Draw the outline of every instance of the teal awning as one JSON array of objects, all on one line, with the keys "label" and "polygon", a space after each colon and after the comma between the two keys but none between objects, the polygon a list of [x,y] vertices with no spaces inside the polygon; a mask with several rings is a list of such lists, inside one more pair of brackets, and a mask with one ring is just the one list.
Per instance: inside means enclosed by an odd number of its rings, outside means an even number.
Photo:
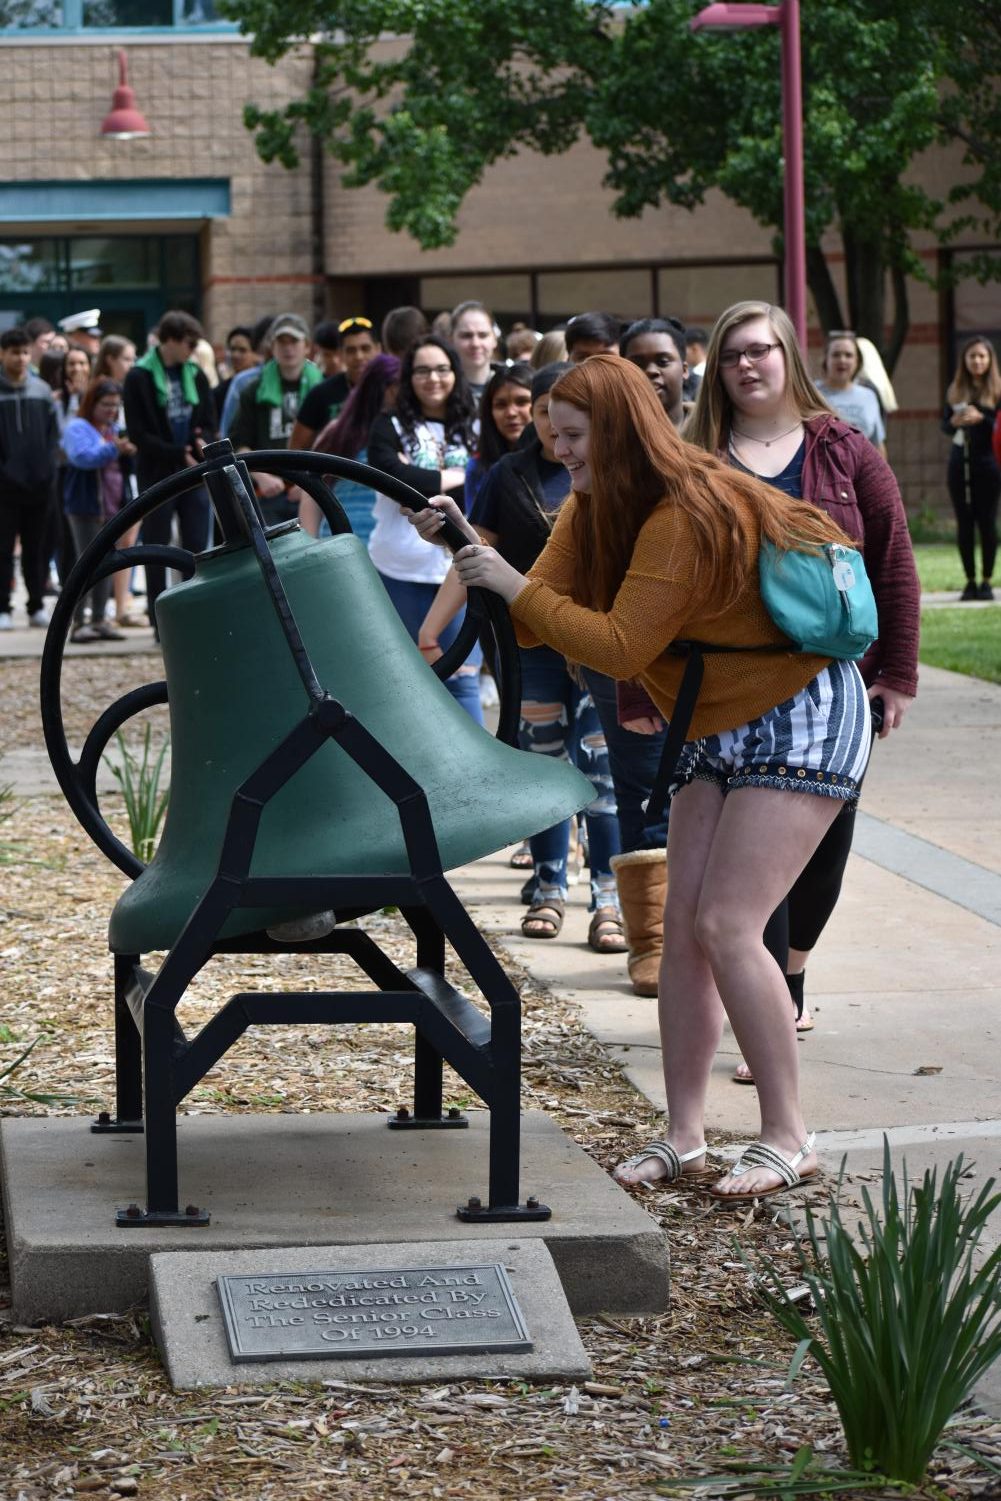
[{"label": "teal awning", "polygon": [[199,220],[230,216],[230,181],[225,178],[167,179],[169,178],[77,181],[0,182],[0,223],[87,221]]}]

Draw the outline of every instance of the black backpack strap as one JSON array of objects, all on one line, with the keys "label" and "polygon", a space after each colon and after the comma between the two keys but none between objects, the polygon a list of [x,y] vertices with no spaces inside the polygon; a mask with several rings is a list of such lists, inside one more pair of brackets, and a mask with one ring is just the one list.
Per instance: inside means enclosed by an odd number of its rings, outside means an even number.
[{"label": "black backpack strap", "polygon": [[668,733],[645,812],[646,827],[662,822],[668,793],[675,775],[691,722],[704,675],[704,654],[742,652],[787,653],[795,648],[788,643],[768,643],[743,647],[689,640],[676,640],[665,650],[672,655],[684,655],[687,659],[674,711],[668,726]]},{"label": "black backpack strap", "polygon": [[704,662],[701,642],[675,642],[670,649],[674,652],[685,651],[687,658],[674,711],[669,722],[668,732],[658,768],[645,810],[645,824],[649,826],[662,821],[668,793],[684,747],[704,675]]}]

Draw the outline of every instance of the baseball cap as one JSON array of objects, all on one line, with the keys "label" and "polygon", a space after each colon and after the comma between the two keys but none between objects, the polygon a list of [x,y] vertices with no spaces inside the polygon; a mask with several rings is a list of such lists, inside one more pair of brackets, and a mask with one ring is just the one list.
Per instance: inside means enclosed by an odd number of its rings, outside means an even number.
[{"label": "baseball cap", "polygon": [[308,341],[310,337],[309,329],[304,319],[294,314],[279,314],[273,321],[268,330],[267,339],[272,342],[283,334],[291,335]]}]

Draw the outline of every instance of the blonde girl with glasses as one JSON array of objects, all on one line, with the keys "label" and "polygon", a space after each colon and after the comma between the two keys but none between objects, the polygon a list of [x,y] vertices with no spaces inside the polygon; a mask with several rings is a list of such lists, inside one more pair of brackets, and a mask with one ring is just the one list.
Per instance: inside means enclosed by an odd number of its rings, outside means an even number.
[{"label": "blonde girl with glasses", "polygon": [[[879,612],[879,639],[859,665],[881,739],[899,726],[916,692],[919,609],[919,588],[904,509],[892,470],[865,436],[833,413],[808,376],[790,320],[782,309],[755,300],[736,304],[722,314],[711,334],[704,378],[683,436],[746,474],[752,474],[795,501],[806,500],[826,511],[863,551]],[[847,803],[789,892],[787,981],[801,1031],[814,1026],[803,998],[805,965],[836,905],[853,835],[855,803]],[[739,1082],[755,1082],[744,1064],[735,1075]]]}]

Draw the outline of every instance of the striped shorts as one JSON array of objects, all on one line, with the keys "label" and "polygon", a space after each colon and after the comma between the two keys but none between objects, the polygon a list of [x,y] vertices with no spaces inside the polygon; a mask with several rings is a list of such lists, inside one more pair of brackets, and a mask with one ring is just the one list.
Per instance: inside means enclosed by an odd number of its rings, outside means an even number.
[{"label": "striped shorts", "polygon": [[711,780],[724,794],[738,787],[762,787],[811,793],[843,801],[856,801],[871,749],[872,735],[868,697],[855,662],[834,660],[798,693],[745,725],[694,742],[686,779]]}]

